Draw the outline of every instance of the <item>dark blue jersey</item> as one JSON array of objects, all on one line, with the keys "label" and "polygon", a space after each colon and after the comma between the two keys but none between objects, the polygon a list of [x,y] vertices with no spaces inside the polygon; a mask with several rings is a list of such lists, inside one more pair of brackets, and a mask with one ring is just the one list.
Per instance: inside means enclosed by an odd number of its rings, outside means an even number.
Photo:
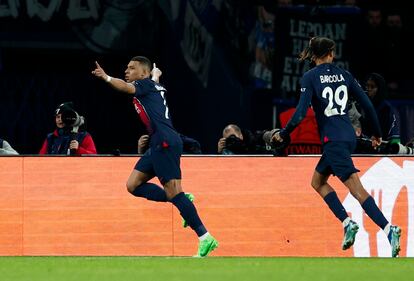
[{"label": "dark blue jersey", "polygon": [[351,96],[355,98],[365,110],[370,119],[374,129],[374,136],[381,137],[381,131],[374,107],[365,93],[359,84],[348,71],[329,63],[325,63],[317,66],[305,73],[300,81],[301,87],[300,99],[295,112],[291,119],[286,126],[280,133],[282,138],[288,134],[290,134],[305,116],[308,108],[311,104],[314,110],[322,143],[330,141],[348,141],[356,139],[356,135],[348,115],[349,104],[349,100]]},{"label": "dark blue jersey", "polygon": [[166,89],[159,84],[148,78],[146,79],[134,81],[134,85],[136,89],[135,95],[133,101],[136,110],[140,118],[144,124],[151,138],[150,145],[156,145],[160,144],[164,145],[174,145],[181,144],[181,139],[172,124],[167,104],[165,98]]}]

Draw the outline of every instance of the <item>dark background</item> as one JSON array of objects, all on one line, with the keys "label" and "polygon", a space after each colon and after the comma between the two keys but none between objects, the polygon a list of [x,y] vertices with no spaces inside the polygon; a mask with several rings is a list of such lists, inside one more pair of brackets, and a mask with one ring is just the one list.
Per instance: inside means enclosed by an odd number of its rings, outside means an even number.
[{"label": "dark background", "polygon": [[[258,6],[264,5],[270,10],[275,9],[275,1],[241,1],[223,0],[218,8],[210,1],[157,1],[153,0],[139,1],[112,1],[96,0],[97,16],[74,17],[69,15],[71,1],[61,1],[60,6],[47,15],[45,8],[51,1],[33,1],[39,8],[35,14],[25,1],[8,1],[20,4],[17,8],[4,4],[0,16],[0,137],[4,138],[21,154],[37,154],[47,134],[55,128],[54,111],[61,102],[73,101],[77,111],[86,118],[88,130],[94,139],[99,154],[111,154],[117,150],[124,154],[137,153],[137,139],[145,132],[132,105],[132,97],[115,91],[91,75],[96,59],[110,76],[123,78],[125,69],[131,57],[138,55],[148,56],[163,72],[161,80],[168,90],[167,98],[174,125],[178,131],[200,141],[204,153],[214,153],[223,128],[227,123],[235,123],[250,129],[265,129],[272,126],[272,115],[273,99],[281,97],[277,89],[262,89],[255,87],[249,74],[255,52],[251,42],[254,34]],[[208,80],[200,81],[200,75],[188,63],[184,57],[189,53],[197,58],[199,63],[208,65]],[[189,31],[185,29],[186,5],[192,5],[203,32],[196,26]],[[206,34],[212,37],[211,51],[208,57],[202,57],[206,46],[201,37]],[[184,50],[181,44],[186,31],[194,45]],[[394,98],[412,100],[411,92],[406,92]],[[308,7],[327,4],[319,1],[312,1]],[[82,6],[87,7],[87,1],[80,1]],[[383,4],[385,10],[392,7]],[[407,20],[407,26],[411,27],[411,22]]]}]

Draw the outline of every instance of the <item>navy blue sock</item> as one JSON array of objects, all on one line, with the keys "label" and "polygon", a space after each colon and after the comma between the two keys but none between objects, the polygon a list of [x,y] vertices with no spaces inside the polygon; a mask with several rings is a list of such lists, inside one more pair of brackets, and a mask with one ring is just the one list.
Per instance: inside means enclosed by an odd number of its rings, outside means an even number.
[{"label": "navy blue sock", "polygon": [[198,215],[197,211],[193,203],[185,196],[184,192],[181,192],[171,199],[171,201],[177,208],[180,212],[181,216],[185,219],[190,227],[197,233],[198,237],[202,236],[203,234],[207,233],[207,231],[201,220]]},{"label": "navy blue sock", "polygon": [[348,217],[348,215],[345,209],[339,199],[336,193],[337,192],[330,192],[323,198],[324,200],[327,204],[336,217],[342,222]]},{"label": "navy blue sock", "polygon": [[135,189],[132,193],[134,196],[146,198],[147,200],[161,202],[167,202],[167,198],[165,190],[157,185],[152,183],[145,183],[141,185],[135,188]]},{"label": "navy blue sock", "polygon": [[388,223],[388,222],[381,211],[376,204],[374,199],[370,195],[363,203],[361,206],[365,211],[368,216],[383,230]]}]

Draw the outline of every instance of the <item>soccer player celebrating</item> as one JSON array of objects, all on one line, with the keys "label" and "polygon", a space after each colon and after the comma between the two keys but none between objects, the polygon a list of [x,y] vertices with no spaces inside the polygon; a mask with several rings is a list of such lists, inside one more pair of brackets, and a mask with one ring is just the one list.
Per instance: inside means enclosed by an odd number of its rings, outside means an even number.
[{"label": "soccer player celebrating", "polygon": [[[165,202],[169,201],[176,206],[185,221],[196,233],[200,240],[197,257],[205,257],[218,246],[218,242],[207,230],[203,224],[190,197],[184,193],[181,184],[180,158],[183,150],[183,144],[179,135],[173,127],[165,97],[166,89],[157,82],[162,71],[155,67],[151,72],[151,62],[147,57],[137,56],[131,59],[125,71],[125,80],[114,78],[106,74],[96,61],[96,69],[92,71],[93,75],[107,82],[110,86],[119,91],[134,95],[133,103],[138,114],[145,126],[150,136],[149,148],[136,164],[127,181],[127,190],[135,196],[145,198],[152,201]],[[147,181],[157,176],[164,188]]]},{"label": "soccer player celebrating", "polygon": [[344,229],[344,238],[342,244],[343,251],[349,248],[354,244],[356,234],[359,228],[356,222],[349,218],[335,191],[327,182],[331,174],[336,175],[350,191],[353,196],[357,199],[368,216],[386,233],[392,249],[392,257],[397,257],[400,250],[400,241],[401,231],[400,227],[391,225],[377,206],[374,200],[363,187],[358,175],[359,170],[355,168],[351,156],[356,144],[355,133],[347,113],[348,109],[348,98],[352,95],[360,104],[370,118],[374,128],[374,132],[371,145],[375,148],[381,144],[381,131],[374,107],[360,86],[350,73],[332,64],[335,54],[335,41],[324,37],[314,37],[300,55],[300,61],[308,59],[317,65],[304,74],[300,82],[301,86],[301,96],[295,112],[286,127],[273,135],[273,141],[283,142],[300,122],[304,117],[309,106],[312,105],[315,113],[323,147],[323,154],[316,167],[311,182],[312,186],[324,200],[336,217],[342,222]]}]

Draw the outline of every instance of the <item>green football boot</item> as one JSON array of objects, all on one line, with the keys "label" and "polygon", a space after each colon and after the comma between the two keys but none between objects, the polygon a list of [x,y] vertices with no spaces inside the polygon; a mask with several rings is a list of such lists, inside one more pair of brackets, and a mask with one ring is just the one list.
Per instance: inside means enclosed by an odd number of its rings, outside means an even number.
[{"label": "green football boot", "polygon": [[218,247],[218,242],[213,236],[209,234],[207,238],[199,242],[199,246],[197,254],[195,257],[204,257],[208,256],[208,254]]}]

